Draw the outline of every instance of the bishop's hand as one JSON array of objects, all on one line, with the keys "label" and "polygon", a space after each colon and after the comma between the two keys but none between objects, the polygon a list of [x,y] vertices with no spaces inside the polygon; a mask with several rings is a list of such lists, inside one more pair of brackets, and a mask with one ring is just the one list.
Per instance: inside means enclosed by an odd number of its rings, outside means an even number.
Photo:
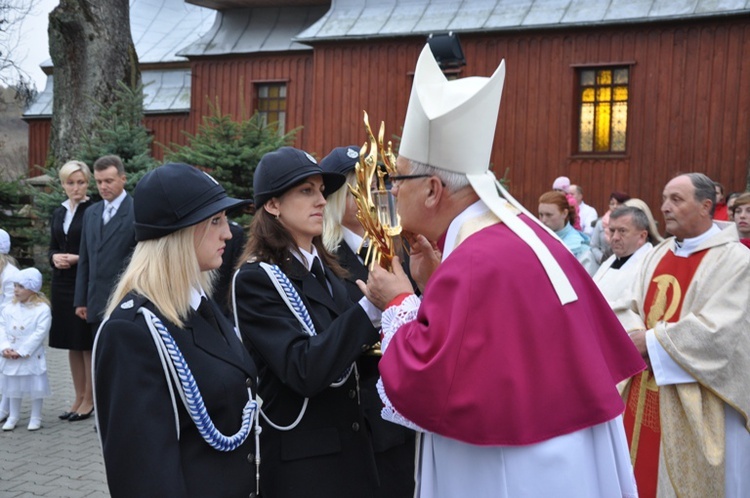
[{"label": "bishop's hand", "polygon": [[402,294],[413,294],[413,288],[411,282],[402,268],[400,259],[396,256],[393,257],[392,272],[376,265],[369,274],[367,284],[357,279],[357,284],[369,301],[379,309],[384,310],[390,301]]},{"label": "bishop's hand", "polygon": [[429,241],[425,236],[419,234],[403,233],[409,243],[410,247],[410,271],[412,279],[417,283],[419,290],[423,292],[426,284],[432,274],[437,268],[441,262],[442,258],[442,254],[435,243]]}]

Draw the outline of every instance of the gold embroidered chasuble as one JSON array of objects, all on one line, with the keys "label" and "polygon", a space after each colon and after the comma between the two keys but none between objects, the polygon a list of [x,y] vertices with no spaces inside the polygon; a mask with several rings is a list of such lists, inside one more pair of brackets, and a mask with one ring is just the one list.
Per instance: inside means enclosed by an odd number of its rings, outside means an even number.
[{"label": "gold embroidered chasuble", "polygon": [[[725,443],[724,408],[726,403],[743,416],[746,430],[750,431],[750,385],[746,380],[750,367],[750,251],[739,243],[736,229],[732,225],[702,243],[694,252],[706,251],[687,289],[681,286],[682,308],[671,310],[680,317],[672,323],[655,317],[656,323],[649,328],[648,311],[652,310],[655,297],[646,298],[656,269],[668,252],[673,251],[675,238],[667,239],[645,257],[629,296],[613,303],[614,310],[627,330],[653,329],[656,339],[673,360],[695,379],[695,383],[660,385],[658,392],[661,447],[657,493],[658,498],[674,496],[696,498],[724,496],[725,474]],[[655,299],[667,299],[656,306],[667,312],[674,304],[674,289]],[[674,284],[666,276],[661,283],[667,287]],[[623,395],[628,398],[631,386],[626,386]]]}]

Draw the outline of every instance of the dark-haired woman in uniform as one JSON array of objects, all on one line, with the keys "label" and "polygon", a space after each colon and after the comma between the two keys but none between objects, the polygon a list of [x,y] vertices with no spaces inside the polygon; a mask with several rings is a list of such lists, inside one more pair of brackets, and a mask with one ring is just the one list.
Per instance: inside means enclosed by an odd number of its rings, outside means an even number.
[{"label": "dark-haired woman in uniform", "polygon": [[274,498],[297,497],[370,497],[379,485],[371,441],[363,417],[355,361],[379,339],[380,311],[365,299],[352,304],[339,277],[342,271],[322,245],[323,215],[327,195],[344,185],[344,176],[336,173],[325,173],[310,155],[298,149],[284,147],[263,157],[254,175],[256,213],[251,225],[243,263],[234,279],[234,303],[240,331],[259,368],[259,394],[263,401],[262,418],[260,484],[261,493]]}]

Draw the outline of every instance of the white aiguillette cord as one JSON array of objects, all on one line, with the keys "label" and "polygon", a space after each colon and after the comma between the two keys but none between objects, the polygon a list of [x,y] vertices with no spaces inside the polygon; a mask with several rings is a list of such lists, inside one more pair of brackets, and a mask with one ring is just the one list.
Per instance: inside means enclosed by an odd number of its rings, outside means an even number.
[{"label": "white aiguillette cord", "polygon": [[551,282],[562,305],[577,301],[577,295],[564,272],[547,247],[539,238],[533,230],[515,214],[504,206],[505,200],[549,232],[549,229],[540,222],[506,191],[491,172],[487,172],[477,175],[466,175],[471,185],[480,198],[489,208],[512,231],[517,235],[532,249],[544,268],[547,275]]}]

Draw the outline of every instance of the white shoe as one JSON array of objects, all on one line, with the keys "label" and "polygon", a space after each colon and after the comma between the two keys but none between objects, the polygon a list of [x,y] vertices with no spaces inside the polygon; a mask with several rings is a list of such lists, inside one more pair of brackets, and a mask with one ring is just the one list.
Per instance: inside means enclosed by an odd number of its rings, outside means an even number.
[{"label": "white shoe", "polygon": [[4,422],[7,418],[9,414],[8,412],[0,412],[0,422]]},{"label": "white shoe", "polygon": [[37,419],[31,419],[27,427],[28,431],[34,431],[38,430],[42,427],[41,420]]},{"label": "white shoe", "polygon": [[14,419],[8,418],[2,428],[3,431],[11,431],[16,427],[17,419]]}]

